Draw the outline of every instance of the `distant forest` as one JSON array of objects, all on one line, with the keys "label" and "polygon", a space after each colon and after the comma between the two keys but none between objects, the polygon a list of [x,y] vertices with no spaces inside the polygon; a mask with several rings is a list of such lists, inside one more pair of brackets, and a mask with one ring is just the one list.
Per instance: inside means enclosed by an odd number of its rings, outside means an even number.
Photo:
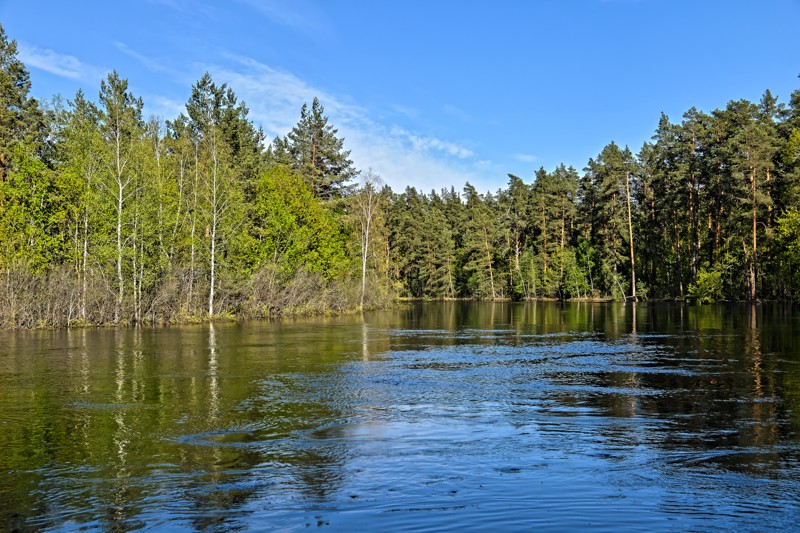
[{"label": "distant forest", "polygon": [[268,141],[231,88],[206,74],[190,88],[185,113],[166,121],[142,117],[143,101],[130,92],[127,80],[114,71],[102,81],[95,99],[80,91],[71,98],[40,102],[30,96],[29,72],[17,56],[16,44],[0,26],[0,327],[56,327],[101,324],[173,323],[231,317],[258,317],[335,312],[385,306],[399,297],[501,299],[681,299],[703,302],[726,300],[795,299],[800,295],[800,90],[783,104],[767,90],[758,103],[740,99],[710,113],[691,108],[675,123],[663,114],[654,135],[637,153],[611,142],[581,170],[562,165],[552,170],[539,169],[529,181],[509,174],[506,188],[484,194],[467,183],[462,190],[392,192],[372,169],[358,171],[318,99],[300,108],[298,123],[287,136]]}]

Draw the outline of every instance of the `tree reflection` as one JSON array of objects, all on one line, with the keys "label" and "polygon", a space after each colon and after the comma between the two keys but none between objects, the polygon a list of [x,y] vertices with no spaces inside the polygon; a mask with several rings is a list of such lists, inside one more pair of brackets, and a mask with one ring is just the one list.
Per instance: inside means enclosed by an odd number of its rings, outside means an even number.
[{"label": "tree reflection", "polygon": [[208,346],[208,377],[209,399],[209,423],[211,426],[215,425],[219,413],[220,405],[219,374],[218,367],[216,329],[213,322],[209,323]]},{"label": "tree reflection", "polygon": [[751,420],[745,420],[740,431],[743,445],[761,447],[776,444],[779,436],[776,407],[778,403],[776,395],[774,370],[766,367],[761,345],[759,322],[758,317],[759,305],[752,303],[749,310],[749,326],[746,330],[745,337],[745,359],[749,359],[748,370],[752,376],[753,386],[752,398],[749,404],[751,408]]}]

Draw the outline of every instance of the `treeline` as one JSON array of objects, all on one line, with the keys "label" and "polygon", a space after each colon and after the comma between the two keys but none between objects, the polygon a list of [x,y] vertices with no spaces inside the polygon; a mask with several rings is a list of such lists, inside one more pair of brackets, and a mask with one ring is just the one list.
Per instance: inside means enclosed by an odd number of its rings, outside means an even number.
[{"label": "treeline", "polygon": [[286,313],[316,313],[382,305],[392,299],[385,283],[376,283],[374,269],[361,268],[368,250],[361,228],[362,199],[374,202],[376,176],[365,173],[361,189],[350,185],[358,173],[318,100],[302,108],[299,122],[288,135],[266,146],[263,132],[248,119],[248,109],[225,84],[218,85],[207,73],[191,89],[184,113],[172,120],[144,119],[143,102],[129,91],[128,82],[113,71],[101,83],[96,101],[79,92],[65,103],[57,100],[45,107],[30,96],[29,72],[17,57],[16,44],[0,32],[0,326],[17,327],[180,322],[220,316],[271,316]]},{"label": "treeline", "polygon": [[653,138],[636,154],[611,142],[581,172],[563,165],[550,172],[540,168],[530,186],[511,174],[506,188],[484,196],[467,184],[461,196],[454,189],[422,194],[411,188],[391,198],[389,228],[392,275],[406,294],[419,297],[542,298],[691,299],[697,301],[779,299],[796,299],[800,293],[800,215],[797,210],[800,179],[800,91],[794,91],[787,106],[766,91],[758,104],[741,99],[709,114],[690,108],[676,124],[663,114]]},{"label": "treeline", "polygon": [[101,82],[96,100],[82,93],[44,105],[30,96],[29,73],[0,25],[0,327],[26,327],[113,323],[168,323],[230,315],[259,317],[293,313],[318,313],[384,305],[397,296],[437,298],[691,298],[695,300],[797,298],[800,285],[800,215],[797,210],[800,146],[800,90],[784,105],[767,92],[758,104],[740,100],[707,115],[692,108],[678,124],[663,116],[654,137],[637,154],[611,143],[580,172],[573,168],[540,169],[530,184],[511,175],[506,188],[484,195],[468,184],[463,190],[392,192],[373,171],[358,172],[318,100],[302,107],[298,123],[287,136],[268,142],[232,89],[205,75],[190,89],[185,113],[169,121],[142,117],[143,101],[130,92],[127,81],[114,72]]}]

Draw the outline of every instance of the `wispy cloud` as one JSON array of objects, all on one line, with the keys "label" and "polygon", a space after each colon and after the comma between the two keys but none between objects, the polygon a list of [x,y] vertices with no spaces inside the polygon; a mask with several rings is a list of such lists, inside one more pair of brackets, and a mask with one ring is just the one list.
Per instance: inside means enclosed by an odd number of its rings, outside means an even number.
[{"label": "wispy cloud", "polygon": [[391,104],[387,106],[391,111],[399,115],[401,115],[407,118],[415,120],[419,118],[421,114],[419,110],[415,108],[398,104]]},{"label": "wispy cloud", "polygon": [[149,70],[157,72],[170,72],[170,69],[155,60],[137,52],[124,43],[117,41],[113,44],[118,50],[139,62]]},{"label": "wispy cloud", "polygon": [[345,138],[345,147],[351,150],[351,158],[359,169],[373,168],[395,191],[409,185],[425,191],[453,186],[459,189],[468,181],[481,190],[490,190],[495,184],[498,170],[488,161],[477,161],[472,150],[452,141],[424,135],[392,124],[384,123],[368,110],[314,86],[290,72],[279,70],[247,57],[227,55],[225,66],[199,65],[202,69],[209,71],[218,83],[227,82],[248,105],[253,120],[262,126],[269,136],[285,135],[297,123],[303,103],[310,103],[314,97],[318,97],[332,123]]},{"label": "wispy cloud", "polygon": [[106,72],[102,69],[84,63],[74,56],[60,53],[47,49],[43,49],[24,43],[18,43],[19,58],[28,66],[39,69],[64,78],[95,83],[105,76]]},{"label": "wispy cloud", "polygon": [[466,122],[470,120],[470,115],[465,111],[452,104],[446,104],[443,108],[444,111],[451,116],[463,122]]},{"label": "wispy cloud", "polygon": [[314,97],[319,98],[328,113],[341,118],[352,119],[363,115],[363,111],[354,106],[341,103],[333,96],[313,87],[292,73],[274,68],[247,57],[229,54],[225,54],[226,66],[200,65],[201,70],[210,71],[217,83],[228,83],[240,97],[245,100],[252,113],[252,118],[260,121],[268,135],[274,136],[286,134],[298,121],[301,107],[304,103],[310,104]]},{"label": "wispy cloud", "polygon": [[453,156],[463,159],[471,157],[475,154],[470,150],[457,144],[432,137],[420,136],[407,131],[398,127],[391,128],[391,133],[401,138],[407,139],[416,150],[426,151],[433,150],[440,151]]},{"label": "wispy cloud", "polygon": [[193,4],[192,0],[147,0],[147,3],[165,6],[176,10],[183,11],[188,10],[191,5]]},{"label": "wispy cloud", "polygon": [[514,158],[518,161],[527,163],[531,163],[535,162],[539,159],[538,156],[530,154],[515,154]]},{"label": "wispy cloud", "polygon": [[312,3],[306,0],[238,0],[239,3],[245,5],[267,17],[275,23],[295,29],[304,31],[311,30],[319,31],[325,28],[324,16],[319,8]]},{"label": "wispy cloud", "polygon": [[158,95],[144,95],[143,99],[146,105],[146,111],[152,115],[167,120],[172,120],[185,111],[185,103],[181,102]]},{"label": "wispy cloud", "polygon": [[213,5],[209,5],[206,1],[200,0],[147,0],[147,3],[168,8],[173,10],[184,16],[194,17],[198,15],[205,17],[213,15],[215,11]]}]

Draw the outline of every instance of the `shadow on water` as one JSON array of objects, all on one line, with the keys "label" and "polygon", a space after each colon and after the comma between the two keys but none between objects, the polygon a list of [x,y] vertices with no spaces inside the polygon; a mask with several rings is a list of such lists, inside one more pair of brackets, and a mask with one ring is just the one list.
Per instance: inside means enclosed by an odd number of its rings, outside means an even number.
[{"label": "shadow on water", "polygon": [[[444,529],[559,529],[603,525],[609,529],[690,529],[714,524],[743,529],[793,524],[800,496],[800,352],[800,313],[790,305],[693,306],[609,303],[499,303],[445,302],[412,304],[360,317],[171,328],[2,333],[0,346],[0,529],[133,529],[146,526],[206,530],[329,527],[337,529],[389,528],[395,530]],[[609,515],[609,502],[626,502]]]}]

